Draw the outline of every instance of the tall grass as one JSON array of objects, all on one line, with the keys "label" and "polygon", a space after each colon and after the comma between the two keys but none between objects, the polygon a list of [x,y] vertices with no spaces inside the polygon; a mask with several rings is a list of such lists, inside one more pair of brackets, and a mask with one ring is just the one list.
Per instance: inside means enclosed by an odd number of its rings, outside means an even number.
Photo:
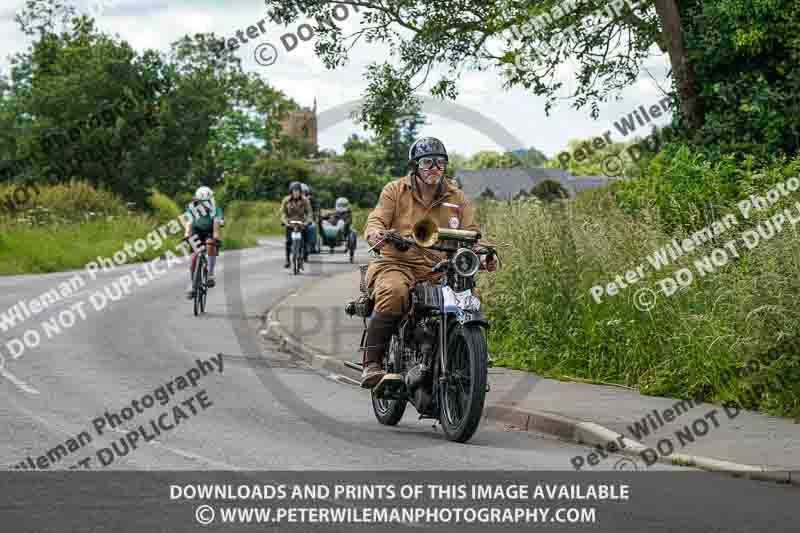
[{"label": "tall grass", "polygon": [[222,230],[222,237],[224,249],[235,249],[256,246],[258,237],[269,235],[282,235],[284,231],[280,223],[280,203],[274,202],[234,201],[224,207],[225,226]]},{"label": "tall grass", "polygon": [[[705,277],[699,276],[693,262],[742,232],[736,226],[715,244],[689,254],[657,273],[646,258],[674,237],[681,241],[687,234],[668,235],[658,229],[654,213],[643,210],[635,217],[623,213],[608,192],[597,191],[580,196],[577,201],[552,204],[519,203],[483,205],[480,211],[486,234],[500,244],[504,269],[492,276],[482,276],[481,289],[493,326],[490,332],[490,347],[501,365],[532,370],[555,377],[572,376],[638,387],[643,393],[720,401],[737,401],[744,406],[800,417],[800,346],[790,341],[800,336],[798,301],[800,297],[800,235],[797,228],[785,227],[781,233],[751,251],[741,246],[741,257]],[[654,308],[642,311],[634,304],[638,289],[658,290],[656,282],[686,266],[696,277],[691,285],[669,297],[659,293]],[[645,279],[597,303],[590,292],[593,285],[604,285],[644,263]],[[751,376],[735,377],[749,359],[757,360],[759,371]],[[763,387],[754,395],[753,389],[759,381]]]},{"label": "tall grass", "polygon": [[[32,226],[20,224],[12,226],[0,227],[0,274],[48,273],[81,268],[98,257],[111,257],[122,248],[126,242],[134,242],[138,239],[142,239],[159,225],[158,221],[150,217],[139,215],[122,217],[110,220],[105,219],[69,224],[62,224],[50,226]],[[178,243],[179,236],[170,239],[169,243],[158,249],[149,247],[132,261],[142,261],[154,258]]]},{"label": "tall grass", "polygon": [[[4,211],[0,213],[0,274],[46,273],[81,268],[98,257],[111,257],[127,243],[142,239],[165,223],[178,217],[181,211],[173,200],[157,191],[153,191],[150,198],[153,215],[130,211],[125,203],[114,194],[98,190],[85,183],[76,182],[68,184],[51,186],[38,186],[39,192],[19,211]],[[225,208],[226,225],[222,234],[225,249],[229,250],[256,245],[257,237],[282,234],[278,212],[279,204],[272,202],[234,202]],[[150,247],[130,260],[142,261],[154,258],[177,245],[182,233],[169,236],[166,244],[158,248]],[[0,196],[13,193],[13,187],[3,186],[0,190]]]},{"label": "tall grass", "polygon": [[165,222],[175,219],[181,215],[182,211],[174,200],[157,190],[153,189],[148,199],[148,203],[153,210],[155,215],[160,221]]}]

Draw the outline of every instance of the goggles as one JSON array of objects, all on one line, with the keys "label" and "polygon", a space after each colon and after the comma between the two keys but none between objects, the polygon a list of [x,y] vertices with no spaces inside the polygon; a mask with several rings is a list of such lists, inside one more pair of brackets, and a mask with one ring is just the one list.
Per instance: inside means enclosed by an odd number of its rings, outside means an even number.
[{"label": "goggles", "polygon": [[434,164],[439,168],[443,170],[446,169],[448,161],[446,157],[424,157],[419,159],[419,167],[424,170],[429,170],[433,168]]}]

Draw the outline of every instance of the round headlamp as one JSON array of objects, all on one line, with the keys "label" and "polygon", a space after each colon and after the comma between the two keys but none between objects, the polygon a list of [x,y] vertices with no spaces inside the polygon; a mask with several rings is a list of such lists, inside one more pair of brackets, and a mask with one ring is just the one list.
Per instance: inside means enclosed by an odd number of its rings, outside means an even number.
[{"label": "round headlamp", "polygon": [[480,260],[477,254],[468,248],[462,248],[453,255],[453,263],[455,271],[460,275],[466,277],[471,277],[476,274],[480,267]]}]

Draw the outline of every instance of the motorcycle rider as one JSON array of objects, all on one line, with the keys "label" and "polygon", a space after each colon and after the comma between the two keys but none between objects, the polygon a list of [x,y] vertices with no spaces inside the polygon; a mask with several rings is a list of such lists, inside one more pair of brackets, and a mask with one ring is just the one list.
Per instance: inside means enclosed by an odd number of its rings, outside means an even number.
[{"label": "motorcycle rider", "polygon": [[[214,243],[219,243],[220,235],[220,226],[224,224],[222,209],[216,206],[213,192],[208,186],[201,186],[196,191],[184,214],[188,215],[184,234],[184,238],[189,238],[193,235],[197,235],[197,242],[207,244],[208,270],[207,286],[210,288],[215,286],[215,267],[218,247]],[[194,286],[193,282],[197,253],[194,251],[190,265],[190,281],[186,293],[188,299],[194,299]],[[196,214],[203,216],[193,216]]]},{"label": "motorcycle rider", "polygon": [[[478,231],[479,227],[474,221],[474,206],[461,190],[443,176],[449,159],[444,145],[439,139],[424,136],[413,143],[409,151],[409,172],[407,176],[392,181],[383,188],[378,204],[370,214],[364,232],[364,237],[370,245],[377,249],[383,249],[382,256],[372,262],[367,271],[367,286],[373,290],[374,312],[367,328],[361,387],[372,388],[383,378],[382,362],[388,343],[400,320],[409,309],[410,289],[418,281],[439,279],[442,273],[431,273],[432,267],[445,256],[440,252],[423,253],[413,246],[403,253],[391,246],[384,248],[383,235],[388,230],[394,230],[403,235],[411,235],[415,223],[429,217],[440,227]],[[497,270],[496,258],[482,258],[482,268],[491,271]]]},{"label": "motorcycle rider", "polygon": [[337,240],[344,240],[349,235],[352,222],[352,213],[349,202],[346,197],[339,197],[335,203],[335,212],[325,217],[324,223],[326,227],[335,228],[337,234]]},{"label": "motorcycle rider", "polygon": [[[313,194],[313,188],[305,183],[301,183],[301,189],[302,187],[304,197],[308,199],[312,209],[312,219],[315,224],[319,225],[319,219],[320,209],[319,202]],[[313,235],[315,228],[308,226],[305,233],[306,241],[308,243],[316,242]],[[307,251],[304,260],[308,261],[308,248],[303,248]]]},{"label": "motorcycle rider", "polygon": [[[302,195],[302,186],[300,182],[295,181],[289,184],[289,190],[290,194],[283,199],[280,209],[280,215],[281,223],[285,226],[286,230],[285,236],[286,240],[286,261],[283,268],[290,268],[290,262],[292,243],[291,237],[292,229],[288,222],[292,220],[302,220],[306,226],[312,221],[312,210],[310,202]],[[303,245],[302,247],[305,251],[305,232],[304,230]]]},{"label": "motorcycle rider", "polygon": [[341,222],[341,234],[343,238],[349,234],[352,222],[352,211],[348,199],[344,197],[341,197],[336,200],[335,206],[336,216],[340,224]]}]

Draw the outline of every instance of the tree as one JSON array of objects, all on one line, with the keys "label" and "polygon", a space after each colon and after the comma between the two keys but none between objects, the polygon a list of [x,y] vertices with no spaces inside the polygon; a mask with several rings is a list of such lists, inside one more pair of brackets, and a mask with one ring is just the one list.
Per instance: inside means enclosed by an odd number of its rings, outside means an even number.
[{"label": "tree", "polygon": [[338,0],[265,0],[270,12],[278,21],[289,23],[301,16],[317,21],[318,53],[330,68],[345,62],[354,43],[381,42],[393,50],[393,64],[369,64],[364,75],[368,81],[361,117],[376,129],[392,123],[397,109],[423,87],[429,87],[431,95],[454,100],[458,94],[457,84],[462,72],[473,68],[495,70],[508,88],[521,87],[545,98],[546,112],[562,97],[563,84],[556,75],[563,66],[574,72],[575,87],[566,97],[578,110],[589,105],[593,117],[598,117],[599,105],[639,80],[643,63],[659,50],[664,53],[673,86],[662,90],[676,101],[676,121],[685,140],[712,156],[733,152],[741,159],[750,153],[767,157],[777,152],[794,153],[800,149],[800,23],[796,0],[714,0],[624,0],[620,3],[603,0],[444,0],[433,2],[422,0],[389,1],[349,0],[348,6],[358,8],[363,15],[360,28],[344,37],[332,19]]},{"label": "tree", "polygon": [[549,160],[545,154],[534,147],[530,147],[532,148],[519,150],[512,152],[519,160],[522,166],[529,167],[541,167]]},{"label": "tree", "polygon": [[203,184],[212,186],[219,183],[226,171],[248,166],[256,160],[258,149],[251,143],[270,139],[277,126],[265,118],[293,104],[253,74],[245,74],[237,57],[230,51],[219,51],[213,33],[185,37],[173,44],[167,58],[150,49],[139,54],[126,41],[98,32],[91,18],[75,16],[74,9],[60,0],[29,0],[16,19],[23,31],[34,39],[29,51],[15,55],[11,74],[13,83],[1,86],[0,123],[17,132],[12,139],[0,138],[0,150],[21,161],[30,174],[58,182],[79,179],[103,186],[145,207],[151,186],[171,195]]},{"label": "tree", "polygon": [[399,177],[407,173],[408,153],[411,146],[417,138],[419,129],[425,122],[418,103],[412,100],[407,103],[405,107],[397,116],[394,127],[382,132],[377,135],[376,142],[384,148],[387,157],[385,169],[391,176]]},{"label": "tree", "polygon": [[487,169],[510,168],[516,167],[521,165],[520,159],[514,154],[510,152],[502,153],[491,151],[479,151],[465,164],[465,168],[471,170]]},{"label": "tree", "polygon": [[598,114],[597,104],[634,81],[655,44],[668,54],[681,106],[689,127],[697,127],[703,123],[702,107],[695,82],[693,64],[683,38],[682,13],[676,0],[644,0],[615,8],[604,0],[572,0],[565,3],[549,0],[522,2],[506,0],[445,0],[441,1],[409,0],[401,3],[353,0],[347,4],[365,10],[360,30],[345,37],[334,23],[333,11],[338,2],[334,0],[265,0],[271,16],[280,23],[292,23],[301,15],[316,20],[315,32],[319,40],[318,53],[330,67],[346,62],[351,44],[360,41],[386,43],[397,52],[398,66],[371,64],[365,76],[370,82],[362,115],[365,121],[378,128],[390,122],[398,104],[412,98],[414,90],[424,85],[436,65],[447,72],[432,85],[431,94],[453,100],[458,93],[456,85],[464,66],[472,64],[498,69],[508,86],[521,86],[545,97],[547,112],[558,97],[562,84],[553,76],[569,57],[578,62],[577,85],[571,97],[576,108],[591,104],[593,117]]}]

